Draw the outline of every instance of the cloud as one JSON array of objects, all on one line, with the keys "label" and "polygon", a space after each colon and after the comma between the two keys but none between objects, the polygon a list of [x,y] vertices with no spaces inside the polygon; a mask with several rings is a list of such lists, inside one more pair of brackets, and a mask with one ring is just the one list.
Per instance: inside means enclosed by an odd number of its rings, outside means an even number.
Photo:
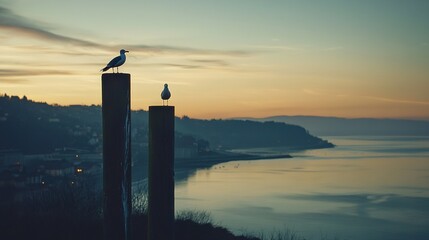
[{"label": "cloud", "polygon": [[28,82],[28,80],[24,79],[18,79],[2,78],[0,76],[0,83],[11,84],[22,84]]},{"label": "cloud", "polygon": [[361,96],[368,99],[370,99],[384,102],[399,103],[404,104],[421,105],[429,105],[429,102],[423,101],[404,100],[402,99],[394,99],[381,97],[367,96]]},{"label": "cloud", "polygon": [[138,52],[154,54],[165,54],[188,55],[216,55],[223,56],[238,57],[242,57],[248,55],[249,53],[244,51],[238,50],[221,50],[199,49],[173,46],[157,45],[149,46],[151,45],[118,45],[114,48],[116,49],[119,47],[123,47],[133,52]]},{"label": "cloud", "polygon": [[171,68],[175,68],[188,70],[193,69],[212,69],[216,68],[217,69],[221,68],[225,68],[229,66],[229,64],[222,60],[210,59],[204,59],[200,60],[192,60],[188,61],[185,63],[177,64],[179,63],[156,63],[144,64],[146,65],[153,66],[157,66]]},{"label": "cloud", "polygon": [[226,62],[226,61],[214,59],[200,59],[198,60],[193,60],[193,62],[200,63],[211,66],[224,67],[231,65]]},{"label": "cloud", "polygon": [[157,63],[155,64],[149,64],[147,65],[158,66],[170,68],[187,69],[200,69],[204,67],[197,65],[182,64],[164,63]]},{"label": "cloud", "polygon": [[25,84],[30,83],[29,79],[30,79],[36,76],[49,76],[70,75],[74,75],[74,73],[67,71],[63,71],[48,69],[0,69],[0,84]]},{"label": "cloud", "polygon": [[[4,69],[0,69],[0,79],[12,77],[32,76],[49,75],[70,75],[71,73],[66,71],[50,70],[46,70],[40,69],[34,70],[28,69],[24,70],[18,69],[19,70]],[[5,80],[0,80],[3,81]]]},{"label": "cloud", "polygon": [[285,45],[249,45],[248,47],[259,49],[269,50],[273,50],[290,51],[302,51],[306,49],[300,48],[287,46]]},{"label": "cloud", "polygon": [[344,47],[340,46],[324,47],[315,47],[307,46],[297,47],[285,45],[248,45],[248,47],[258,49],[270,51],[278,51],[299,52],[317,52],[321,51],[324,52],[337,51],[344,50]]},{"label": "cloud", "polygon": [[[137,44],[129,45],[125,44],[109,45],[101,44],[77,38],[57,34],[47,30],[43,25],[34,23],[34,21],[18,15],[6,8],[0,6],[0,29],[8,30],[37,39],[65,44],[70,44],[79,47],[87,47],[105,51],[111,51],[123,48],[130,50],[130,52],[159,55],[167,54],[182,55],[214,55],[240,57],[247,55],[247,52],[238,50],[220,50],[200,49],[161,45],[151,45]],[[67,54],[75,54],[71,51],[66,51],[54,48],[49,51],[59,51],[56,53]]]},{"label": "cloud", "polygon": [[350,95],[346,94],[335,94],[330,91],[322,89],[313,89],[305,88],[301,90],[304,93],[309,95],[320,96],[326,96],[343,97],[350,97]]},{"label": "cloud", "polygon": [[90,47],[100,47],[100,45],[95,43],[79,39],[69,37],[56,34],[46,30],[44,30],[42,26],[39,26],[33,23],[34,21],[28,19],[21,16],[17,15],[10,10],[4,7],[0,7],[0,28],[11,30],[23,34],[28,35],[35,38],[46,40],[56,41],[74,44],[76,45]]},{"label": "cloud", "polygon": [[302,89],[303,92],[310,95],[321,96],[330,96],[341,97],[360,98],[364,98],[372,100],[377,100],[375,101],[394,103],[402,104],[421,105],[429,105],[429,102],[425,101],[417,101],[413,100],[397,99],[389,98],[373,96],[358,95],[340,94],[333,94],[323,90],[307,89]]}]

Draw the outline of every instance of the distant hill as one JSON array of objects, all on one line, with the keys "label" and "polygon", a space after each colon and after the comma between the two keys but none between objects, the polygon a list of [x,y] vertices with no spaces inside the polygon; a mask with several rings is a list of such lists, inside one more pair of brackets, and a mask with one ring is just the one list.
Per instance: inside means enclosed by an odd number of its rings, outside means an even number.
[{"label": "distant hill", "polygon": [[[5,149],[11,149],[21,151],[25,153],[49,153],[53,151],[57,148],[73,148],[90,151],[100,151],[102,142],[101,123],[101,107],[96,105],[88,106],[72,105],[74,106],[66,106],[50,105],[46,103],[35,102],[24,97],[10,96],[0,96],[0,150]],[[147,128],[143,125],[136,124],[132,127],[133,135],[145,135],[143,130]],[[132,116],[136,122],[142,122],[142,111],[133,111]]]},{"label": "distant hill", "polygon": [[69,116],[70,114],[64,113],[63,108],[52,106],[42,103],[33,102],[25,98],[21,99],[17,97],[14,96],[10,97],[0,97],[0,145],[2,149],[16,149],[28,152],[39,153],[49,151],[56,147],[62,146],[87,147],[87,142],[79,141],[79,137],[72,134],[76,126],[82,125],[78,115],[75,117]]},{"label": "distant hill", "polygon": [[[0,149],[12,149],[22,151],[26,153],[46,153],[51,152],[56,148],[75,148],[92,151],[100,151],[102,139],[101,124],[101,106],[82,106],[78,105],[66,106],[50,105],[46,103],[35,102],[24,97],[10,96],[5,95],[0,97]],[[176,126],[177,136],[190,135],[195,137],[195,141],[207,140],[212,148],[224,148],[282,147],[301,148],[301,149],[314,148],[332,147],[333,145],[317,137],[310,135],[307,130],[302,127],[283,123],[273,122],[264,123],[244,120],[201,120],[185,117],[176,119]],[[148,112],[141,110],[132,112],[132,132],[133,144],[138,145],[132,149],[141,148],[147,140]]]},{"label": "distant hill", "polygon": [[238,118],[244,120],[250,120],[263,122],[268,121],[272,121],[298,125],[302,126],[309,130],[310,133],[320,136],[340,136],[353,135],[382,136],[395,136],[393,135],[402,136],[429,136],[429,121],[393,119],[354,118],[354,119],[330,117],[302,116],[273,116],[275,117],[259,118]]},{"label": "distant hill", "polygon": [[333,145],[317,137],[310,135],[307,130],[299,126],[276,122],[260,122],[245,120],[204,120],[192,119],[184,117],[180,119],[176,119],[176,129],[181,132],[206,139],[210,142],[211,146],[229,148],[245,148],[268,147],[282,147],[297,148],[301,149],[306,148],[319,148],[332,147]]}]

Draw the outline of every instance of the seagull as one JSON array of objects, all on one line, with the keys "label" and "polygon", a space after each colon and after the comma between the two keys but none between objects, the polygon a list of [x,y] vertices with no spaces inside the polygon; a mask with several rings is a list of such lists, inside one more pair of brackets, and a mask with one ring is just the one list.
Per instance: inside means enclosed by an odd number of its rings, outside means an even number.
[{"label": "seagull", "polygon": [[164,88],[161,94],[161,97],[163,101],[163,107],[164,105],[164,100],[167,100],[167,107],[168,105],[168,101],[171,96],[171,94],[168,88],[168,84],[164,84]]},{"label": "seagull", "polygon": [[120,56],[118,56],[114,58],[102,69],[100,70],[103,72],[107,71],[108,69],[112,68],[114,74],[114,68],[116,67],[118,74],[118,67],[124,64],[126,60],[126,58],[125,53],[130,51],[122,49],[120,51]]}]

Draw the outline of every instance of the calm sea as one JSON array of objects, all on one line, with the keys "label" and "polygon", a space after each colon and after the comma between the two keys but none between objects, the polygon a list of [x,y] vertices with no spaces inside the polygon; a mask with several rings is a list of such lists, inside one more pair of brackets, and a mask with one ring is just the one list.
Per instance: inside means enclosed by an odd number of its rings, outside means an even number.
[{"label": "calm sea", "polygon": [[[291,153],[295,158],[269,160],[237,161],[220,164],[204,170],[199,170],[185,181],[176,184],[176,210],[202,210],[210,212],[216,224],[227,227],[236,233],[267,233],[289,229],[299,235],[312,239],[332,238],[347,239],[429,239],[429,137],[324,137],[336,145],[336,148],[304,151]],[[282,149],[256,149],[256,151],[282,153]]]}]

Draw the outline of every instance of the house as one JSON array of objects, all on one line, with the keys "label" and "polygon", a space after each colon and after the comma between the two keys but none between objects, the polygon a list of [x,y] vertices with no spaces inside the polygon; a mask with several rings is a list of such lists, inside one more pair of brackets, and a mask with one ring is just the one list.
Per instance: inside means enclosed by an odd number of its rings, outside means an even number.
[{"label": "house", "polygon": [[56,177],[73,175],[75,170],[73,164],[67,161],[63,160],[54,160],[50,161],[43,161],[43,162],[40,167],[44,172],[47,175]]},{"label": "house", "polygon": [[174,154],[176,159],[193,158],[198,156],[198,146],[196,145],[191,145],[189,146],[181,146],[175,147]]},{"label": "house", "polygon": [[82,162],[76,166],[75,167],[75,174],[77,175],[86,174],[84,175],[89,175],[99,173],[101,172],[101,168],[100,163],[91,162],[87,161],[83,161],[85,162]]},{"label": "house", "polygon": [[198,145],[195,138],[191,136],[187,135],[182,135],[180,134],[175,136],[175,145],[174,154],[176,159],[191,158],[197,157],[198,155]]}]

